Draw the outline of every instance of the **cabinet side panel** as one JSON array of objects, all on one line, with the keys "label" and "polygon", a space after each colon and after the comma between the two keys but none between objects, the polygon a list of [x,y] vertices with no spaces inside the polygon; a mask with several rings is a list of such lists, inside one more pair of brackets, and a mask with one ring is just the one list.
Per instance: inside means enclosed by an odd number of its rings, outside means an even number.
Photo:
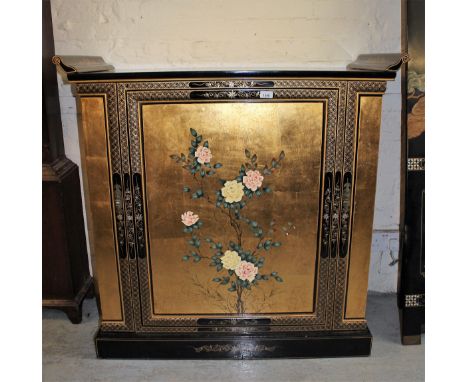
[{"label": "cabinet side panel", "polygon": [[81,129],[80,133],[82,152],[82,161],[90,244],[93,261],[93,267],[100,303],[101,316],[103,321],[122,321],[123,319],[114,233],[109,169],[107,128],[104,98],[100,96],[80,97],[81,115]]},{"label": "cabinet side panel", "polygon": [[349,263],[345,315],[344,319],[363,319],[365,315],[367,295],[368,277],[370,258],[372,235],[378,159],[378,149],[380,134],[382,96],[368,96],[360,95],[359,100],[359,135],[358,139],[353,221],[352,230],[352,237]]}]

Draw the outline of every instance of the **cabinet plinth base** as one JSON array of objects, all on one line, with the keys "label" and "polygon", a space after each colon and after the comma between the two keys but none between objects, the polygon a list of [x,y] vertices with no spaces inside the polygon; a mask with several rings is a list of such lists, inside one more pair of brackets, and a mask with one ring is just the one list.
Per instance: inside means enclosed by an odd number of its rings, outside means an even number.
[{"label": "cabinet plinth base", "polygon": [[146,334],[106,332],[98,331],[95,337],[96,352],[99,358],[169,359],[251,359],[274,358],[301,358],[370,356],[372,336],[368,329],[362,331],[330,332],[292,332],[259,333],[247,335],[237,335],[216,333],[164,334]]}]

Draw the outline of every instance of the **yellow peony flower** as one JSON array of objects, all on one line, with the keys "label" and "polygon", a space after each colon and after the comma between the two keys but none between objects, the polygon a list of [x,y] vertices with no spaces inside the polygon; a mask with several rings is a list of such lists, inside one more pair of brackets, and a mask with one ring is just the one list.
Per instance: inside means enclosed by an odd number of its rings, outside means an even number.
[{"label": "yellow peony flower", "polygon": [[234,180],[230,181],[226,181],[223,188],[221,190],[222,195],[228,203],[240,202],[244,194],[244,190],[243,192],[244,187],[242,183],[235,181],[237,180]]},{"label": "yellow peony flower", "polygon": [[241,260],[241,258],[236,251],[227,250],[221,258],[222,264],[225,269],[232,270],[236,269],[236,267],[240,264]]}]

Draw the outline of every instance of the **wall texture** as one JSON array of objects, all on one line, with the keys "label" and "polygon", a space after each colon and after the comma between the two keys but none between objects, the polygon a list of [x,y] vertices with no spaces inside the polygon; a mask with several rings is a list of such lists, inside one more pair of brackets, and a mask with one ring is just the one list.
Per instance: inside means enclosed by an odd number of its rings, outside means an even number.
[{"label": "wall texture", "polygon": [[[343,68],[360,53],[400,52],[400,1],[394,0],[194,0],[52,0],[52,12],[56,53],[66,55],[99,55],[119,69],[135,68],[148,69],[225,69],[233,68],[264,69],[273,68],[292,69]],[[381,141],[370,282],[369,289],[377,291],[396,291],[396,266],[391,256],[397,256],[398,243],[400,128],[400,77],[388,87],[383,106]],[[59,78],[59,86],[66,155],[76,163],[80,164],[75,100],[68,85]]]}]

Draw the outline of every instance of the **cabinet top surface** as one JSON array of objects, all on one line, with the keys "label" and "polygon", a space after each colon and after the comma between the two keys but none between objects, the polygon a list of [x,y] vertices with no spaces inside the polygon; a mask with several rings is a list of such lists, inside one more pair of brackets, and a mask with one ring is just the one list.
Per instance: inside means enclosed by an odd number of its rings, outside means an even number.
[{"label": "cabinet top surface", "polygon": [[235,78],[239,79],[246,78],[305,78],[328,79],[355,79],[362,80],[366,79],[373,80],[392,80],[397,76],[395,71],[346,70],[229,70],[177,71],[130,71],[80,72],[67,73],[68,80],[72,82],[91,81],[132,81],[169,79],[190,79],[213,78],[224,79]]}]

